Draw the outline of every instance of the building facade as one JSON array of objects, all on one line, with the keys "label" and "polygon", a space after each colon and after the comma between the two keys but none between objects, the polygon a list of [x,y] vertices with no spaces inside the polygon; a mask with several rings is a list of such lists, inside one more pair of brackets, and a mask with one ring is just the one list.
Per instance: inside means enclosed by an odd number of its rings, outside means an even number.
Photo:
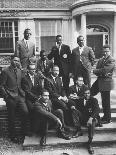
[{"label": "building facade", "polygon": [[76,39],[78,35],[83,35],[85,38],[85,42],[87,45],[92,47],[95,53],[96,58],[100,58],[102,55],[102,46],[105,44],[110,44],[113,57],[116,57],[116,0],[27,0],[29,1],[23,0],[0,0],[0,62],[1,66],[9,62],[9,56],[14,53],[17,40],[22,39],[23,37],[23,33],[25,28],[30,28],[32,31],[32,41],[36,43],[36,48],[38,52],[42,49],[47,50],[45,51],[50,52],[51,48],[55,43],[55,36],[60,33],[63,37],[63,42],[70,45],[71,49],[77,46]]}]

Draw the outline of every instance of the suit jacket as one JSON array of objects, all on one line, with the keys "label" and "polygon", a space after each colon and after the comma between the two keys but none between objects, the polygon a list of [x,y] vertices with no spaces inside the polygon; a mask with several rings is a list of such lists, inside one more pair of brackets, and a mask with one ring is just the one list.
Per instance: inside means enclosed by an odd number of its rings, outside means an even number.
[{"label": "suit jacket", "polygon": [[34,55],[35,57],[35,44],[31,42],[29,42],[29,47],[27,48],[25,43],[24,40],[25,39],[21,40],[17,42],[15,55],[19,57],[21,62],[21,64],[23,68],[27,68],[27,67],[29,63],[29,58],[33,57]]},{"label": "suit jacket", "polygon": [[34,76],[34,86],[33,84],[28,72],[27,71],[27,75],[26,73],[22,80],[22,87],[25,92],[26,96],[26,99],[29,100],[33,101],[37,100],[40,94],[39,85],[39,79],[37,75]]},{"label": "suit jacket", "polygon": [[48,59],[52,60],[50,59],[54,58],[54,65],[57,65],[58,66],[60,71],[60,75],[58,76],[64,76],[62,75],[68,76],[70,71],[71,63],[71,54],[70,47],[67,45],[62,44],[61,46],[60,55],[59,52],[59,48],[58,50],[57,46],[54,46],[52,49],[50,54],[48,54]]},{"label": "suit jacket", "polygon": [[41,97],[38,101],[37,99],[34,105],[34,109],[36,113],[37,112],[38,113],[42,115],[40,116],[50,119],[55,120],[57,123],[57,117],[52,113],[53,109],[52,108],[52,104],[50,100],[48,101],[47,106],[44,105],[42,99]]},{"label": "suit jacket", "polygon": [[37,62],[37,72],[41,74],[45,74],[43,75],[46,76],[46,77],[50,75],[52,67],[53,67],[53,61],[52,61],[48,59],[46,59],[46,68],[44,67],[43,62],[40,58]]},{"label": "suit jacket", "polygon": [[84,91],[87,87],[84,83],[78,92],[76,88],[76,85],[72,85],[69,89],[69,94],[73,94],[76,93],[78,95],[76,96],[83,97],[84,95]]},{"label": "suit jacket", "polygon": [[90,97],[90,98],[87,102],[85,106],[84,105],[84,98],[80,98],[78,104],[78,109],[87,120],[90,118],[88,117],[97,118],[98,117],[100,110],[99,106],[98,101],[96,98],[92,97]]},{"label": "suit jacket", "polygon": [[93,51],[92,48],[88,47],[89,46],[84,46],[83,50],[81,54],[80,56],[80,54],[79,47],[76,47],[76,48],[72,50],[72,56],[71,61],[72,71],[74,75],[74,78],[76,76],[78,71],[78,67],[80,66],[80,57],[81,55],[82,64],[86,70],[90,72],[91,70],[91,68],[94,63],[95,56]]},{"label": "suit jacket", "polygon": [[50,95],[51,100],[52,99],[57,98],[61,96],[65,96],[66,95],[64,90],[61,78],[58,76],[56,79],[56,84],[54,81],[52,77],[53,76],[49,76],[49,78],[47,78],[51,81],[45,81],[45,88],[49,91]]},{"label": "suit jacket", "polygon": [[18,97],[20,95],[21,97],[25,97],[25,94],[21,87],[21,82],[23,75],[22,77],[22,73],[20,69],[17,69],[17,71],[15,74],[13,66],[11,64],[9,67],[5,68],[2,72],[0,76],[0,90],[3,97],[5,98],[9,96],[13,98]]},{"label": "suit jacket", "polygon": [[99,60],[97,64],[95,71],[94,69],[94,73],[98,78],[96,84],[98,84],[98,87],[99,91],[111,91],[109,90],[113,89],[113,85],[114,85],[112,77],[115,66],[115,60],[110,56],[108,56],[105,60],[104,57]]}]

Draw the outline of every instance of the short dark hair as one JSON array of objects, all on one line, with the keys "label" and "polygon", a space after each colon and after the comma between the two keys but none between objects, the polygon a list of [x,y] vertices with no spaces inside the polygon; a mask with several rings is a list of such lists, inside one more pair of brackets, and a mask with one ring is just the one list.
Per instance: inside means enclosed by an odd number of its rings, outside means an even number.
[{"label": "short dark hair", "polygon": [[56,39],[60,37],[62,37],[62,35],[58,35],[57,34]]},{"label": "short dark hair", "polygon": [[40,58],[44,52],[45,53],[47,52],[45,50],[41,50],[40,53]]},{"label": "short dark hair", "polygon": [[20,59],[19,57],[15,55],[11,55],[11,60],[12,60],[16,57]]},{"label": "short dark hair", "polygon": [[44,88],[45,89],[42,89],[41,94],[42,96],[44,92],[48,92],[49,94],[49,91],[48,90]]},{"label": "short dark hair", "polygon": [[27,31],[31,31],[31,29],[30,28],[26,28],[24,31],[24,35],[26,32]]},{"label": "short dark hair", "polygon": [[79,40],[82,36],[84,40],[84,36],[80,35],[77,37],[77,42],[79,42]]},{"label": "short dark hair", "polygon": [[90,92],[90,88],[89,87],[85,87],[84,90],[84,94],[85,92],[85,91],[89,90]]},{"label": "short dark hair", "polygon": [[102,47],[105,48],[109,48],[110,50],[110,45],[106,44]]}]

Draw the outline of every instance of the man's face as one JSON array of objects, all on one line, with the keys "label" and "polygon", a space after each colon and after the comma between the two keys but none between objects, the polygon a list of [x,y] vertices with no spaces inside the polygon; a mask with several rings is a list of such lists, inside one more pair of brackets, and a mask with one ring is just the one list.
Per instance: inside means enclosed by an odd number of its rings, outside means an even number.
[{"label": "man's face", "polygon": [[24,33],[24,38],[27,40],[29,40],[31,36],[31,31],[30,30],[26,30]]},{"label": "man's face", "polygon": [[81,87],[83,84],[83,77],[78,77],[78,78],[75,82],[77,86]]},{"label": "man's face", "polygon": [[12,66],[15,68],[19,68],[20,64],[20,59],[18,57],[14,57],[11,62]]},{"label": "man's face", "polygon": [[35,64],[30,64],[29,67],[29,73],[32,75],[34,75],[36,70],[36,68]]},{"label": "man's face", "polygon": [[62,37],[57,37],[56,40],[57,44],[61,45],[62,43]]},{"label": "man's face", "polygon": [[103,55],[107,58],[110,54],[110,49],[108,48],[103,48]]},{"label": "man's face", "polygon": [[42,97],[43,102],[47,103],[49,99],[49,92],[43,92]]},{"label": "man's face", "polygon": [[77,40],[78,45],[81,47],[85,46],[84,45],[84,38],[83,37],[79,37]]},{"label": "man's face", "polygon": [[44,51],[41,55],[41,58],[43,61],[46,60],[47,57],[45,52]]},{"label": "man's face", "polygon": [[59,68],[57,67],[53,67],[53,72],[52,73],[54,77],[57,77],[59,74]]},{"label": "man's face", "polygon": [[90,90],[86,90],[84,93],[84,96],[87,101],[90,97]]}]

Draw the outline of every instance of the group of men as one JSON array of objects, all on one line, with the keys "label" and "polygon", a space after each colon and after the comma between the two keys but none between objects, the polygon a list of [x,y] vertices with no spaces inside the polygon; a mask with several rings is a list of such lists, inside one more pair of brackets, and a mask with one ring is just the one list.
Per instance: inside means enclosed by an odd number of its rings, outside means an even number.
[{"label": "group of men", "polygon": [[[104,56],[98,61],[96,69],[92,71],[97,77],[97,79],[91,88],[91,69],[95,62],[95,58],[93,50],[89,47],[84,45],[84,37],[80,35],[77,39],[78,47],[71,51],[69,46],[62,43],[62,36],[57,34],[56,39],[56,45],[52,48],[50,53],[46,56],[46,51],[42,50],[40,53],[40,58],[36,63],[35,54],[35,45],[29,41],[31,34],[31,29],[25,29],[24,34],[24,39],[17,42],[16,50],[15,55],[11,57],[11,65],[3,70],[0,76],[0,91],[2,95],[6,102],[6,105],[8,109],[9,129],[9,137],[13,142],[17,142],[17,138],[15,134],[15,112],[17,108],[21,111],[22,129],[22,134],[23,138],[28,134],[26,122],[29,118],[31,125],[30,131],[41,135],[40,143],[42,146],[46,144],[46,138],[47,130],[49,127],[49,123],[51,126],[55,125],[57,132],[57,136],[62,138],[68,140],[72,137],[77,137],[82,135],[81,126],[83,125],[88,127],[88,150],[91,155],[94,151],[91,146],[94,132],[95,125],[102,126],[101,123],[111,123],[110,100],[110,91],[112,88],[113,83],[112,76],[114,69],[115,65],[115,61],[110,55],[110,47],[107,45],[103,46]],[[104,114],[103,118],[100,120],[99,114],[100,110],[98,100],[92,97],[101,91],[103,112]],[[70,135],[70,128],[69,128],[70,124],[75,127],[75,131],[71,137]],[[70,77],[74,78],[74,85],[69,88]]]}]

